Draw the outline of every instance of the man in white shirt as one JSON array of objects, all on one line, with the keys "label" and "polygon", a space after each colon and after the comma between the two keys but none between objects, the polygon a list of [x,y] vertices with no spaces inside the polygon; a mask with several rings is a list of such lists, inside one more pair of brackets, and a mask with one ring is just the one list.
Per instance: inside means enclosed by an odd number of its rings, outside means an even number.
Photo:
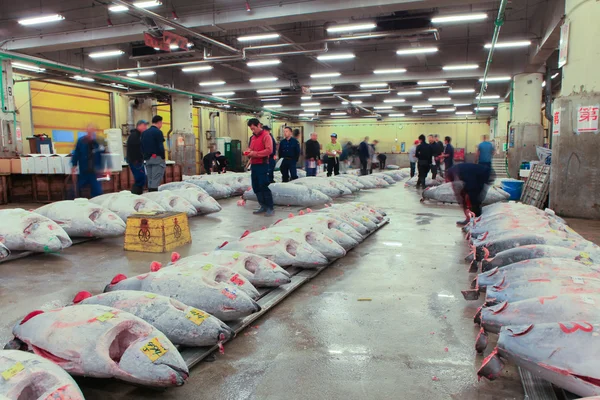
[{"label": "man in white shirt", "polygon": [[416,164],[418,160],[416,156],[416,150],[417,146],[420,142],[419,140],[415,140],[414,144],[413,145],[409,150],[410,173],[411,178],[414,177],[416,168]]}]

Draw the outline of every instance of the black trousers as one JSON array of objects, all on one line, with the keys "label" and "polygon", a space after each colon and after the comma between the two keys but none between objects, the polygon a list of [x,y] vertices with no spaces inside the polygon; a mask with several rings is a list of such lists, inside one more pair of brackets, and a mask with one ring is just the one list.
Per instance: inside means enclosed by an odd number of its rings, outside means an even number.
[{"label": "black trousers", "polygon": [[329,178],[332,174],[332,172],[333,172],[335,176],[339,175],[339,159],[336,157],[329,157],[327,160],[327,175]]},{"label": "black trousers", "polygon": [[411,178],[414,177],[415,174],[416,164],[415,162],[410,162],[410,176]]},{"label": "black trousers", "polygon": [[425,188],[425,186],[426,178],[430,170],[430,164],[418,164],[418,178],[417,187],[420,187]]},{"label": "black trousers", "polygon": [[360,166],[361,164],[360,172],[363,176],[368,174],[367,168],[368,162],[368,160],[366,159],[360,158]]}]

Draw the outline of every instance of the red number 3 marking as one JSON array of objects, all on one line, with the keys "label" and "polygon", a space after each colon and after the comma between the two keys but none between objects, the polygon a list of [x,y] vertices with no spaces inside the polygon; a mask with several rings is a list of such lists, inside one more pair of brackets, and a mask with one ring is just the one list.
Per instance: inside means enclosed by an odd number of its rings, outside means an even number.
[{"label": "red number 3 marking", "polygon": [[569,334],[573,333],[579,330],[581,330],[585,332],[592,332],[593,330],[593,326],[587,322],[583,322],[583,324],[587,325],[587,327],[583,326],[578,323],[573,323],[573,327],[569,328],[560,322],[559,325],[561,329],[564,333]]}]

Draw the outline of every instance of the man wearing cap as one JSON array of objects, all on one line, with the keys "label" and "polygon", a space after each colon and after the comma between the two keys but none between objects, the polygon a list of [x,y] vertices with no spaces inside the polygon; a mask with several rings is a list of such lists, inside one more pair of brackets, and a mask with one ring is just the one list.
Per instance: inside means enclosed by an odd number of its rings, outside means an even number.
[{"label": "man wearing cap", "polygon": [[271,128],[270,127],[265,125],[266,126],[262,126],[263,130],[267,131],[269,134],[272,140],[273,144],[273,149],[272,153],[269,157],[269,164],[268,162],[269,169],[268,174],[270,183],[275,183],[274,178],[274,170],[276,165],[277,155],[277,143],[271,132]]},{"label": "man wearing cap", "polygon": [[327,176],[330,177],[333,171],[335,176],[339,175],[339,157],[342,152],[342,148],[341,144],[337,142],[337,134],[332,132],[331,136],[331,142],[325,145],[325,150],[327,157]]},{"label": "man wearing cap", "polygon": [[289,182],[291,174],[291,180],[295,180],[298,179],[297,172],[297,164],[300,154],[300,145],[297,139],[292,136],[293,134],[292,128],[286,126],[284,129],[284,139],[279,142],[278,157],[282,160],[281,163],[280,169],[282,176],[282,182]]},{"label": "man wearing cap", "polygon": [[152,118],[152,126],[142,133],[142,137],[141,141],[143,157],[146,162],[146,167],[148,179],[148,191],[158,191],[158,187],[162,181],[166,168],[164,143],[165,139],[161,130],[163,123],[163,118],[157,115]]},{"label": "man wearing cap", "polygon": [[130,134],[127,140],[126,158],[131,172],[134,178],[134,182],[131,188],[131,193],[139,195],[143,193],[147,178],[144,165],[144,160],[142,152],[141,143],[142,132],[146,131],[148,127],[148,122],[144,120],[140,120],[136,123],[136,127],[130,131]]}]

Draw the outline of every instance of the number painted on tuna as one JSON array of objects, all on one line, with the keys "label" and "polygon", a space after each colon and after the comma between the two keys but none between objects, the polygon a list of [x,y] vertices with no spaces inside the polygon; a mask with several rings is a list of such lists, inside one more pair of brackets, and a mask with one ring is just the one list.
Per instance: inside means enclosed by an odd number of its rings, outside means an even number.
[{"label": "number painted on tuna", "polygon": [[574,324],[573,322],[573,327],[570,328],[560,322],[559,325],[561,329],[564,333],[569,334],[573,333],[579,330],[581,330],[585,332],[592,332],[593,330],[593,326],[587,322],[581,322],[586,325],[587,325],[587,327],[575,322]]}]

